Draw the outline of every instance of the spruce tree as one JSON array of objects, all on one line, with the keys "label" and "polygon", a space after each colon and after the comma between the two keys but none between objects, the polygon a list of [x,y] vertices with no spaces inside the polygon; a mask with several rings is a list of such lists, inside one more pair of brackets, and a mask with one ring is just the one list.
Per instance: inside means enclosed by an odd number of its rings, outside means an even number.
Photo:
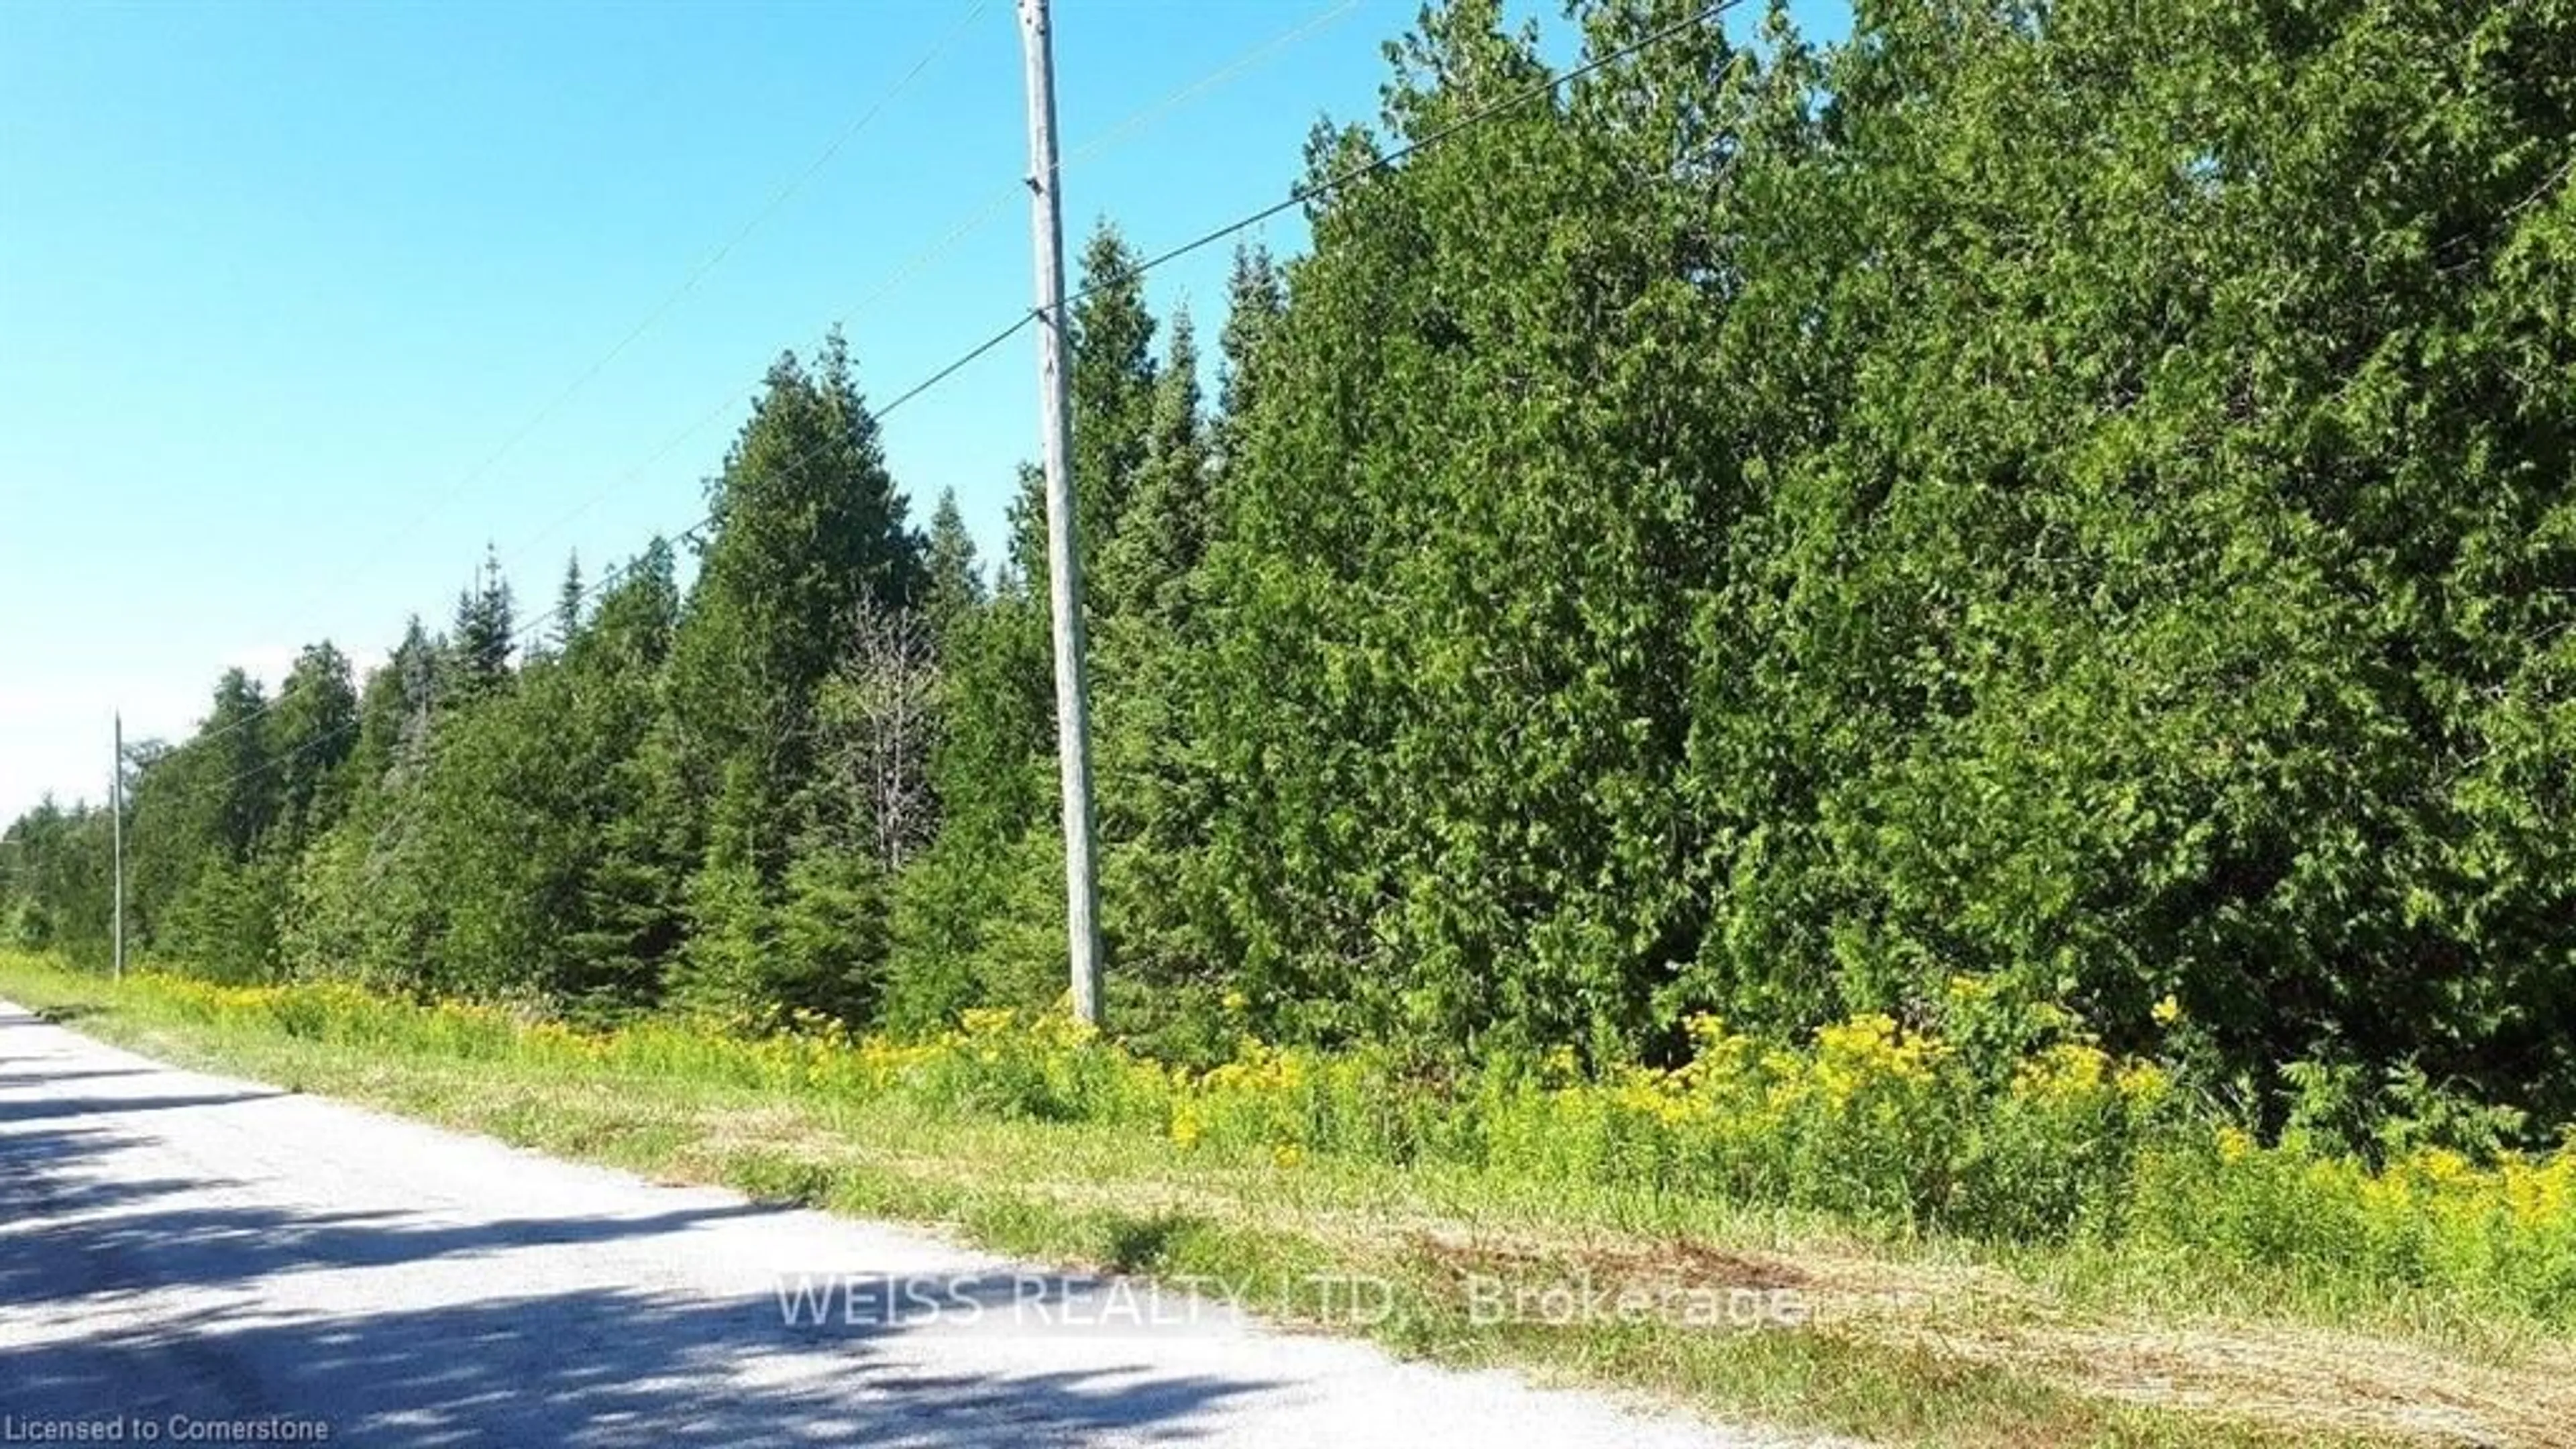
[{"label": "spruce tree", "polygon": [[1079,297],[1069,305],[1069,388],[1073,439],[1072,464],[1081,545],[1086,569],[1098,564],[1128,506],[1149,452],[1157,368],[1152,348],[1157,324],[1148,308],[1136,256],[1116,228],[1104,218],[1084,246],[1078,263]]},{"label": "spruce tree", "polygon": [[507,679],[514,645],[515,613],[512,592],[494,553],[488,550],[473,586],[459,593],[449,645],[448,672],[458,701],[469,702],[489,694]]},{"label": "spruce tree", "polygon": [[932,518],[925,545],[925,581],[922,605],[935,638],[944,641],[988,595],[973,539],[968,533],[953,490],[943,490]]},{"label": "spruce tree", "polygon": [[558,650],[568,650],[580,633],[585,621],[586,590],[579,558],[577,553],[568,557],[565,573],[559,588],[552,628]]},{"label": "spruce tree", "polygon": [[694,786],[711,796],[702,877],[688,890],[692,937],[688,950],[692,993],[732,1011],[770,1003],[764,955],[774,927],[775,894],[812,820],[816,693],[839,660],[846,629],[861,607],[907,608],[921,589],[920,539],[906,524],[907,503],[887,469],[875,421],[858,392],[847,345],[835,330],[810,368],[791,353],[779,359],[709,494],[714,525],[673,641],[672,696]]}]

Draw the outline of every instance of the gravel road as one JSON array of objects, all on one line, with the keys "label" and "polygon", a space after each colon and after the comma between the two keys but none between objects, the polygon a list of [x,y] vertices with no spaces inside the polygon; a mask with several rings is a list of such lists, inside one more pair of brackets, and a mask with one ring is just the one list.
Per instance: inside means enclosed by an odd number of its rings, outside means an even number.
[{"label": "gravel road", "polygon": [[1148,1444],[1614,1449],[1780,1443],[1491,1374],[1400,1363],[1363,1344],[1267,1331],[1238,1319],[1218,1298],[1144,1295],[1133,1282],[1069,1279],[885,1226],[757,1205],[719,1191],[670,1187],[251,1083],[185,1072],[108,1047],[0,1002],[0,1443],[119,1434],[126,1443],[332,1442],[369,1445]]}]

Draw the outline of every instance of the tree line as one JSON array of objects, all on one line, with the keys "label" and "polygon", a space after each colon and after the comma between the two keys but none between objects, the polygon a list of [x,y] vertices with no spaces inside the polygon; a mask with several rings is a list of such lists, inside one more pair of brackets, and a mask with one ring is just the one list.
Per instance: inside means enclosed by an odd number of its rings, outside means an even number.
[{"label": "tree line", "polygon": [[[1305,155],[1311,249],[1290,261],[1239,252],[1210,369],[1186,310],[1158,316],[1114,227],[1091,237],[1071,326],[1074,459],[1093,651],[1104,925],[1118,1027],[1182,1058],[1224,1051],[1238,1033],[1385,1047],[1425,1063],[1570,1045],[1596,1064],[1670,1059],[1693,1011],[1784,1033],[1859,1009],[1916,1016],[1958,976],[2076,1011],[2115,1046],[2146,1044],[2169,995],[2207,1034],[2210,1086],[2254,1105],[2460,1091],[2558,1123],[2576,1112],[2576,325],[2576,5],[2415,0],[1864,0],[1845,43],[1810,45],[1778,9],[1740,40],[1673,0],[1586,0],[1577,9],[1587,57],[1661,38],[1530,103],[1495,107],[1555,73],[1493,0],[1451,0],[1395,45],[1379,121],[1317,127]],[[226,977],[331,976],[595,1017],[680,1006],[756,1029],[800,1012],[918,1031],[973,1003],[1043,1004],[1065,981],[1041,507],[1026,469],[1002,559],[980,561],[951,496],[916,526],[839,336],[776,365],[715,480],[691,578],[658,542],[527,638],[496,571],[362,679],[323,642],[276,687],[228,673],[193,739],[140,757],[130,798],[134,922],[149,955]],[[10,826],[0,879],[19,938],[96,957],[105,943],[105,817],[48,803]],[[1339,187],[1319,184],[1444,130],[1443,139]]]}]

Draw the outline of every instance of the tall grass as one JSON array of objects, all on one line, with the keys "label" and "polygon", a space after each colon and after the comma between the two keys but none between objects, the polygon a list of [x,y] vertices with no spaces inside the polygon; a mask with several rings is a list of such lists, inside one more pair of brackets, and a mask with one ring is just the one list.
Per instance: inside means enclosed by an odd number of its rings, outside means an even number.
[{"label": "tall grass", "polygon": [[2108,1054],[2050,1008],[2007,1007],[1967,982],[1954,991],[1945,1031],[1908,1031],[1886,1017],[1856,1017],[1795,1044],[1760,1041],[1701,1017],[1685,1065],[1588,1075],[1567,1055],[1430,1080],[1377,1053],[1280,1049],[1247,1037],[1232,1060],[1199,1073],[1147,1059],[1063,1017],[970,1011],[956,1028],[920,1041],[858,1035],[814,1017],[752,1039],[679,1019],[652,1019],[601,1032],[479,1003],[420,1004],[331,983],[236,988],[173,975],[143,975],[128,986],[183,1019],[397,1053],[498,1061],[553,1074],[644,1077],[850,1103],[896,1101],[932,1117],[1086,1123],[1161,1139],[1173,1153],[1260,1158],[1287,1169],[1317,1157],[1462,1168],[1522,1195],[1573,1182],[1659,1200],[1809,1210],[1884,1236],[1943,1235],[1989,1244],[2072,1243],[2287,1274],[2334,1297],[2430,1293],[2553,1329],[2576,1326],[2576,1147],[2476,1161],[2446,1148],[2417,1148],[2376,1166],[2297,1136],[2268,1146],[2177,1091],[2166,1067]]}]

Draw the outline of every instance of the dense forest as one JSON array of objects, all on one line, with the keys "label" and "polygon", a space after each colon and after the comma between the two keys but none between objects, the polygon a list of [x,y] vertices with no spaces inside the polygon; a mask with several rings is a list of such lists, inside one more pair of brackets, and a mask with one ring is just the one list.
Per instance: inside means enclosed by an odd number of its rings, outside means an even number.
[{"label": "dense forest", "polygon": [[[2294,1092],[2354,1115],[2459,1098],[2576,1120],[2576,6],[2565,0],[1862,0],[1848,43],[1811,47],[1785,21],[1680,27],[1700,0],[1587,0],[1575,7],[1588,56],[1671,34],[1523,104],[1551,61],[1488,0],[1454,0],[1397,45],[1378,122],[1317,128],[1303,162],[1310,186],[1437,134],[1439,141],[1310,198],[1307,254],[1239,252],[1211,366],[1188,314],[1155,315],[1132,247],[1105,224],[1082,252],[1072,383],[1114,1029],[1183,1060],[1222,1055],[1236,1037],[1380,1045],[1422,1065],[1571,1046],[1592,1065],[1672,1059],[1692,1012],[1779,1034],[1866,1009],[1913,1021],[1959,977],[2076,1012],[2113,1045],[2146,1043],[2167,997],[2194,1023],[2199,1086],[2269,1115]],[[276,685],[228,673],[192,739],[137,753],[128,800],[132,926],[147,961],[232,979],[329,977],[594,1020],[671,1009],[757,1031],[803,1011],[907,1033],[975,1004],[1050,1002],[1066,980],[1041,511],[1025,473],[1005,558],[979,559],[952,498],[926,509],[888,469],[851,350],[838,335],[778,363],[710,488],[710,522],[530,611],[495,571],[365,676],[320,642]],[[108,819],[48,804],[8,827],[0,919],[25,944],[104,956]]]}]

